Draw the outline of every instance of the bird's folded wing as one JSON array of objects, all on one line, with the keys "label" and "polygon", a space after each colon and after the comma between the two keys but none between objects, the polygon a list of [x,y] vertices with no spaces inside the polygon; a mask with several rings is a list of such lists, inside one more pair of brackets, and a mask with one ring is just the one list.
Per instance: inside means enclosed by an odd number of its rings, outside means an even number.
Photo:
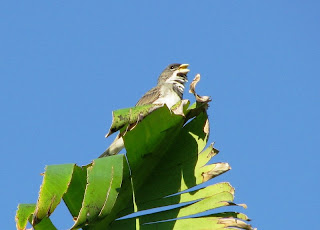
[{"label": "bird's folded wing", "polygon": [[159,98],[160,94],[160,90],[156,87],[155,87],[150,90],[137,102],[136,106],[146,105],[151,104]]}]

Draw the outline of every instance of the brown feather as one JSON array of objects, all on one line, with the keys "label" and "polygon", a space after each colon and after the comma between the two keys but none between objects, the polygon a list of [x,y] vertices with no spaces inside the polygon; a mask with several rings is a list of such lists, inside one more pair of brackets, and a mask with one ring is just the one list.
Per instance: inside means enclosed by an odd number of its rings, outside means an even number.
[{"label": "brown feather", "polygon": [[160,95],[160,91],[158,86],[156,87],[155,87],[148,91],[136,104],[136,106],[146,105],[151,104],[158,99]]}]

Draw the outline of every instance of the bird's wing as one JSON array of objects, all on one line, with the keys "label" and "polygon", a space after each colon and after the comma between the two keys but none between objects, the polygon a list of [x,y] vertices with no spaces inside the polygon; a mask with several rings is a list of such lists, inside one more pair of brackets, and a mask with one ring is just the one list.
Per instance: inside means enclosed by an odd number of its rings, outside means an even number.
[{"label": "bird's wing", "polygon": [[136,106],[146,105],[151,104],[159,98],[160,94],[160,90],[156,87],[155,87],[150,90],[137,102]]}]

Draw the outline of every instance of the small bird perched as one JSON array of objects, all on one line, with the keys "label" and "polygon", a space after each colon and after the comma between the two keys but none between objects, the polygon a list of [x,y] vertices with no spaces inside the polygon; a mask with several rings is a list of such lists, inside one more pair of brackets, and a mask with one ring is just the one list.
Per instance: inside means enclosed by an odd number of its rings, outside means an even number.
[{"label": "small bird perched", "polygon": [[[184,85],[187,81],[187,74],[190,70],[186,68],[190,65],[186,64],[180,64],[174,63],[167,66],[159,76],[157,86],[148,91],[137,103],[136,106],[146,105],[151,104],[160,104],[158,105],[166,104],[170,109],[174,105],[179,101],[182,100],[184,89]],[[110,146],[99,158],[114,155],[120,152],[124,147],[123,138],[118,135]]]}]

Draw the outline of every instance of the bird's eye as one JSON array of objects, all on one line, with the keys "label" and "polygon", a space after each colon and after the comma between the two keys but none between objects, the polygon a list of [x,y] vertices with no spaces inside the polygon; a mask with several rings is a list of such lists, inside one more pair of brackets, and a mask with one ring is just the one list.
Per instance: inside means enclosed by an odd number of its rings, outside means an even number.
[{"label": "bird's eye", "polygon": [[170,69],[174,69],[174,66],[171,66]]}]

